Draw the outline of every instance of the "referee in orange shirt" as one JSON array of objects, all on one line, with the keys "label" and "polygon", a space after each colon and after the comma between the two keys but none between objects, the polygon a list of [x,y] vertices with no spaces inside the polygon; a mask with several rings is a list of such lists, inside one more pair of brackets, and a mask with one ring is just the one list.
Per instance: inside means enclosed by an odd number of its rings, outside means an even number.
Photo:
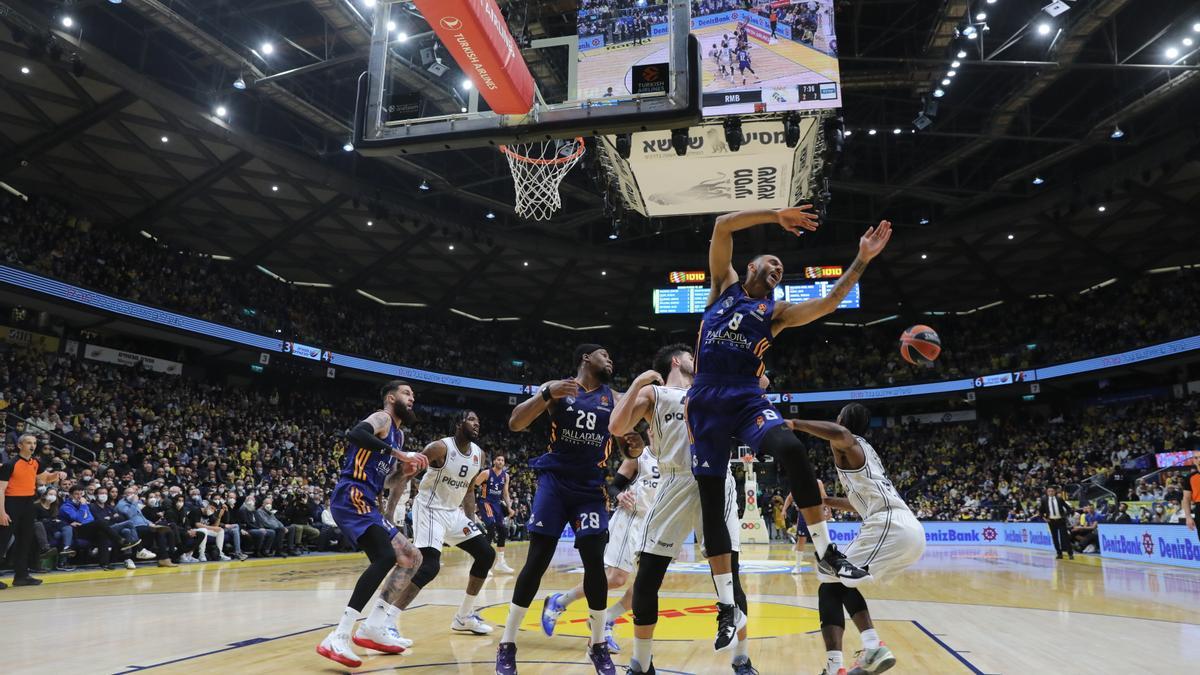
[{"label": "referee in orange shirt", "polygon": [[[41,584],[41,580],[33,578],[28,571],[29,550],[33,537],[35,496],[37,484],[56,483],[66,477],[65,473],[48,471],[39,474],[39,462],[32,456],[38,440],[31,434],[22,434],[17,441],[18,455],[0,466],[0,556],[8,548],[10,532],[15,538],[11,558],[13,562],[14,572],[13,586],[31,586]],[[1,581],[0,590],[8,587]]]},{"label": "referee in orange shirt", "polygon": [[[1184,487],[1181,505],[1181,510],[1183,511],[1186,525],[1191,531],[1197,531],[1196,519],[1200,518],[1200,503],[1196,500],[1200,499],[1200,450],[1192,454],[1191,462],[1196,471],[1190,474],[1186,480]],[[1197,536],[1200,538],[1200,531]]]}]

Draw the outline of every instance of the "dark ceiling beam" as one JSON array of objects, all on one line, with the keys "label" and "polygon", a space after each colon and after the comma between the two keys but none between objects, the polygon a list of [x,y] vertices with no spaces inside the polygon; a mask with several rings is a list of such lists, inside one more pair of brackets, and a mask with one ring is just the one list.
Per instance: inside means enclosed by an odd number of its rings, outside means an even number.
[{"label": "dark ceiling beam", "polygon": [[428,239],[434,232],[436,228],[432,225],[425,225],[410,235],[398,244],[360,269],[353,276],[338,285],[346,289],[356,289],[366,281],[392,263],[398,261],[398,256],[406,252],[412,247]]},{"label": "dark ceiling beam", "polygon": [[252,81],[248,81],[247,85],[252,88],[294,77],[319,71],[351,62],[366,60],[362,54],[350,54],[331,58],[311,64],[284,71]]},{"label": "dark ceiling beam", "polygon": [[557,296],[571,272],[575,269],[576,259],[567,259],[558,269],[553,280],[548,285],[540,298],[530,313],[530,319],[537,321],[542,320],[550,304]]},{"label": "dark ceiling beam", "polygon": [[268,254],[284,246],[295,237],[331,214],[351,200],[347,195],[337,195],[312,212],[290,224],[286,228],[257,247],[244,257],[246,264],[252,265],[257,264]]},{"label": "dark ceiling beam", "polygon": [[1000,292],[1003,299],[1009,301],[1019,299],[1019,295],[995,270],[992,264],[980,255],[976,247],[970,245],[961,237],[957,237],[952,241],[964,255],[974,264],[972,269],[980,273]]},{"label": "dark ceiling beam", "polygon": [[1138,271],[1131,267],[1117,256],[1099,247],[1093,240],[1093,236],[1085,236],[1076,231],[1076,229],[1058,219],[1052,218],[1042,214],[1038,219],[1042,223],[1051,227],[1063,238],[1065,242],[1085,252],[1092,258],[1106,265],[1110,274],[1115,277],[1136,275]]},{"label": "dark ceiling beam", "polygon": [[125,227],[133,231],[144,230],[180,205],[203,192],[212,185],[251,160],[253,156],[246,152],[238,152],[227,160],[149,207],[129,220]]},{"label": "dark ceiling beam", "polygon": [[462,274],[454,285],[449,288],[438,301],[438,305],[445,305],[455,299],[461,293],[469,289],[472,284],[480,279],[484,271],[496,261],[505,250],[504,246],[498,245],[492,247],[481,256],[472,267]]},{"label": "dark ceiling beam", "polygon": [[925,53],[940,54],[955,39],[958,26],[964,20],[970,8],[969,0],[945,0],[934,22],[924,48]]},{"label": "dark ceiling beam", "polygon": [[0,158],[0,175],[5,175],[20,165],[22,161],[31,161],[65,142],[74,138],[136,101],[138,97],[127,91],[121,91],[93,108],[81,112],[49,131],[30,140],[7,152],[5,157]]},{"label": "dark ceiling beam", "polygon": [[1198,217],[1197,212],[1185,201],[1163,192],[1154,187],[1142,184],[1132,180],[1127,180],[1124,185],[1127,191],[1157,205],[1166,211],[1184,220],[1195,223]]}]

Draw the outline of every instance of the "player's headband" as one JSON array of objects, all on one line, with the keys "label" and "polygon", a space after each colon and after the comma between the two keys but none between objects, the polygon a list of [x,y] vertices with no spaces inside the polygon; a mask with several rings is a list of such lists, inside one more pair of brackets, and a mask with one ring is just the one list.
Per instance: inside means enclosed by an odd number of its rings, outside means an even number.
[{"label": "player's headband", "polygon": [[574,362],[574,366],[577,367],[584,356],[593,353],[598,350],[605,349],[602,345],[591,343],[585,343],[578,346],[575,351]]}]

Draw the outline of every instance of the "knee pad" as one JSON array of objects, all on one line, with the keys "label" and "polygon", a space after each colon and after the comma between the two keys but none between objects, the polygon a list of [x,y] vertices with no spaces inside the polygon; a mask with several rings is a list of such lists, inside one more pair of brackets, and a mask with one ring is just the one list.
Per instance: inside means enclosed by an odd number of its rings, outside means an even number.
[{"label": "knee pad", "polygon": [[485,537],[475,537],[460,544],[459,548],[471,555],[473,560],[469,573],[471,577],[486,579],[497,555]]},{"label": "knee pad", "polygon": [[423,588],[436,577],[440,569],[440,561],[441,551],[432,547],[420,548],[421,558],[421,563],[412,579],[412,583],[419,588]]},{"label": "knee pad", "polygon": [[665,556],[643,553],[639,557],[638,568],[634,583],[634,591],[632,600],[634,620],[634,624],[640,626],[657,624],[658,602],[658,593],[670,563],[671,559]]},{"label": "knee pad", "polygon": [[867,611],[867,605],[864,597],[858,589],[854,588],[845,588],[842,593],[842,602],[848,615],[852,617],[858,613]]},{"label": "knee pad", "polygon": [[820,621],[822,627],[832,626],[845,627],[845,618],[843,613],[842,592],[845,588],[841,584],[833,583],[824,583],[819,587],[818,596],[818,606]]}]

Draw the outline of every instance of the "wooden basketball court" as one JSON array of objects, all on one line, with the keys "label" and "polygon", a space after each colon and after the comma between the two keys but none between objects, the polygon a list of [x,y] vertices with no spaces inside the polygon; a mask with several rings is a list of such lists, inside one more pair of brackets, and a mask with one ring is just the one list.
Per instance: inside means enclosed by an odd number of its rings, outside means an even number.
[{"label": "wooden basketball court", "polygon": [[[1200,658],[1200,627],[1195,609],[1200,602],[1200,573],[1176,568],[1101,560],[1083,555],[1071,563],[1033,550],[930,546],[921,562],[899,579],[863,588],[881,635],[899,657],[893,673],[1190,672]],[[46,576],[43,587],[0,590],[0,631],[6,638],[5,672],[158,673],[230,672],[249,673],[345,672],[313,651],[339,615],[366,560],[359,553],[105,572],[91,571]],[[358,672],[489,673],[515,576],[492,577],[481,594],[483,616],[498,629],[491,637],[452,634],[449,625],[467,575],[469,559],[457,549],[446,550],[441,574],[400,619],[401,632],[416,642],[409,655],[368,655]],[[785,545],[744,546],[744,585],[750,599],[751,659],[762,674],[819,673],[825,660],[815,608],[817,583],[810,569],[802,576],[789,575],[791,552]],[[663,587],[654,664],[660,673],[729,673],[728,656],[711,652],[714,627],[712,588],[704,562],[688,551],[688,560],[675,564]],[[583,602],[559,620],[560,634],[548,639],[537,628],[543,596],[581,581],[578,559],[569,544],[562,544],[518,641],[521,673],[594,673],[584,654]],[[613,658],[620,666],[628,663],[632,631],[628,613],[615,632],[624,649]],[[508,548],[510,564],[518,570],[523,559],[523,543]],[[852,624],[847,631],[847,661],[860,644]]]}]

